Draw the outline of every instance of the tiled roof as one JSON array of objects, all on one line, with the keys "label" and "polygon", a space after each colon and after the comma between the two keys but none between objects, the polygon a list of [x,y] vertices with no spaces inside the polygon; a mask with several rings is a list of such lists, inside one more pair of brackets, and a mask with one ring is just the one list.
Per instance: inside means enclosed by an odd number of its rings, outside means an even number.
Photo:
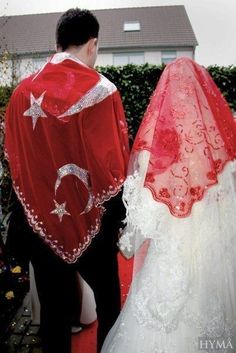
[{"label": "tiled roof", "polygon": [[[184,6],[161,6],[159,7],[148,7],[96,10],[93,11],[100,24],[99,45],[101,49],[115,48],[160,47],[196,47],[197,41]],[[55,45],[55,30],[57,21],[62,13],[49,13],[51,14],[24,15],[8,17],[0,17],[0,52],[7,48],[9,52],[21,54],[35,52],[43,52],[54,51]],[[124,22],[131,22],[134,21],[140,21],[140,31],[134,32],[124,32],[123,28]]]}]

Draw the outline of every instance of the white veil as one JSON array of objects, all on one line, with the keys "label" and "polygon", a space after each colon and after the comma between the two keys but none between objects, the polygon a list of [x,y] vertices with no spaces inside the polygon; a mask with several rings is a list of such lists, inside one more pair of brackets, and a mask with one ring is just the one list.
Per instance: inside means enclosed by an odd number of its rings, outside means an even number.
[{"label": "white veil", "polygon": [[[128,329],[122,340],[113,335],[115,331],[122,330],[121,322],[132,321],[131,316],[138,322],[137,337],[147,331],[147,341],[142,340],[143,345],[140,351],[132,347],[129,339],[129,352],[140,352],[150,353],[154,347],[166,347],[162,352],[180,353],[187,353],[198,352],[199,340],[202,337],[226,339],[230,348],[215,352],[232,352],[231,346],[236,347],[236,235],[235,213],[236,209],[236,162],[228,162],[223,171],[219,176],[219,182],[207,190],[203,200],[195,203],[190,216],[185,218],[178,218],[173,216],[165,204],[153,200],[150,190],[143,186],[149,155],[149,151],[141,151],[135,160],[130,162],[130,173],[124,185],[124,202],[127,209],[126,226],[120,239],[119,244],[122,253],[127,257],[134,255],[133,281],[127,301],[120,318],[112,330],[106,342],[105,348],[109,341],[119,339],[116,343],[117,349],[108,350],[103,352],[126,352],[126,343],[125,335],[130,336],[129,327],[134,327],[134,323],[127,325]],[[174,342],[177,348],[173,347]],[[118,350],[120,344],[122,348]]]}]

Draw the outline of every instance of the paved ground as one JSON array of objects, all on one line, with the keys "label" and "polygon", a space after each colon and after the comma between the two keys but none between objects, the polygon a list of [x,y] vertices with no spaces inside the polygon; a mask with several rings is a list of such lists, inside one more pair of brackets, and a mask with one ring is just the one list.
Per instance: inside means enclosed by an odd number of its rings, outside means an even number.
[{"label": "paved ground", "polygon": [[27,294],[22,306],[18,311],[11,323],[6,333],[4,342],[1,342],[0,353],[41,353],[40,343],[40,339],[38,335],[39,327],[38,325],[33,325],[31,321],[31,315],[29,305],[29,298]]}]

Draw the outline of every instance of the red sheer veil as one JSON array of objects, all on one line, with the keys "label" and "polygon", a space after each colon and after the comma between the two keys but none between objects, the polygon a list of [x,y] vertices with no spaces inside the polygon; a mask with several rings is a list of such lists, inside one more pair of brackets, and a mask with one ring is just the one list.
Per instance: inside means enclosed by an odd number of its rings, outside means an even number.
[{"label": "red sheer veil", "polygon": [[227,161],[232,160],[236,157],[236,127],[231,110],[207,70],[188,58],[180,58],[166,67],[153,94],[136,137],[131,154],[130,171],[134,171],[136,167],[137,157],[140,151],[147,150],[150,154],[144,181],[144,186],[150,189],[155,200],[166,204],[173,215],[177,217],[184,217],[189,215],[193,204],[197,201],[202,199],[206,190],[212,185],[217,183],[218,174],[222,171]]}]

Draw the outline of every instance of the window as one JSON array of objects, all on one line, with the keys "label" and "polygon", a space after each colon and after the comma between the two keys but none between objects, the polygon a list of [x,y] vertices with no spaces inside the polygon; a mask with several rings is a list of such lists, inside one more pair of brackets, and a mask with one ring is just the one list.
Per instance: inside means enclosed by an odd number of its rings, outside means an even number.
[{"label": "window", "polygon": [[117,53],[113,54],[113,65],[118,66],[130,64],[134,64],[139,65],[144,64],[144,52],[135,52],[131,53]]},{"label": "window", "polygon": [[125,22],[123,28],[123,29],[125,32],[136,31],[140,31],[140,22],[138,21],[131,21],[129,22]]},{"label": "window", "polygon": [[161,55],[162,57],[162,62],[163,64],[167,64],[173,61],[177,58],[177,54],[176,51],[162,51]]}]

